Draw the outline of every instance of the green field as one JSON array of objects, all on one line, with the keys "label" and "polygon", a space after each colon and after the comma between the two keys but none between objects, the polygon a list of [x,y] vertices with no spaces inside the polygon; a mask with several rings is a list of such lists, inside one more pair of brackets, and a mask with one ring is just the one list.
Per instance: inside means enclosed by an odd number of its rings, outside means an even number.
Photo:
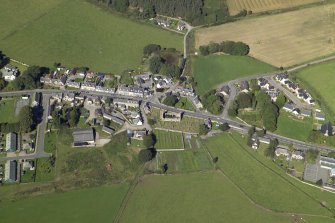
[{"label": "green field", "polygon": [[[200,174],[156,176],[147,176],[137,187],[129,202],[120,222],[204,222],[231,222],[248,223],[252,222],[263,223],[284,223],[295,222],[291,214],[279,214],[271,212],[253,204],[243,193],[222,174],[211,172],[212,173]],[[312,220],[304,217],[305,222],[330,222],[328,219],[319,219],[313,218]]]},{"label": "green field", "polygon": [[0,0],[1,9],[0,18],[0,49],[8,56],[31,65],[40,65],[51,66],[55,62],[60,62],[66,66],[87,66],[94,70],[101,71],[108,71],[118,73],[125,69],[137,69],[140,65],[144,46],[150,43],[160,44],[164,47],[172,47],[182,50],[182,36],[147,24],[135,22],[123,17],[112,14],[84,0],[49,0],[45,1],[41,0],[34,0],[23,2],[19,0]]},{"label": "green field", "polygon": [[280,115],[277,122],[277,129],[275,133],[284,136],[303,141],[306,141],[310,133],[313,129],[313,122],[312,118],[298,119],[290,115],[286,112],[285,111],[281,111]]},{"label": "green field", "polygon": [[[335,91],[334,89],[335,79],[334,80],[335,62],[330,62],[332,63],[327,63],[319,65],[309,67],[298,72],[297,76],[303,83],[303,84],[312,95],[313,98],[320,102],[321,106],[326,109],[333,114],[335,114],[335,99],[334,95]],[[326,117],[329,118],[333,121],[333,117]]]},{"label": "green field", "polygon": [[157,142],[155,145],[156,149],[182,149],[184,148],[183,144],[183,140],[182,133],[169,131],[159,130],[154,130],[157,140]]},{"label": "green field", "polygon": [[19,222],[23,222],[30,218],[32,222],[41,223],[47,222],[50,223],[57,223],[70,222],[75,223],[108,222],[112,222],[128,189],[128,184],[119,184],[121,185],[106,186],[90,189],[85,189],[63,193],[57,193],[35,197],[15,202],[1,203],[0,207],[1,223]]},{"label": "green field", "polygon": [[292,212],[330,216],[334,216],[328,209],[321,206],[320,203],[322,203],[329,208],[335,208],[335,195],[304,184],[286,175],[284,171],[269,159],[265,158],[264,155],[254,151],[246,146],[246,139],[237,134],[232,135],[224,134],[224,135],[213,138],[205,142],[206,148],[211,152],[212,156],[218,156],[218,167],[243,191],[254,201],[258,204],[270,209],[281,212]]},{"label": "green field", "polygon": [[17,122],[17,118],[15,115],[15,113],[16,99],[12,98],[5,98],[0,101],[0,123],[13,123]]},{"label": "green field", "polygon": [[265,63],[256,60],[250,57],[244,56],[237,56],[215,55],[208,56],[201,56],[193,58],[193,74],[197,85],[196,89],[198,94],[202,95],[208,91],[216,87],[221,83],[247,76],[273,71],[275,68]]}]

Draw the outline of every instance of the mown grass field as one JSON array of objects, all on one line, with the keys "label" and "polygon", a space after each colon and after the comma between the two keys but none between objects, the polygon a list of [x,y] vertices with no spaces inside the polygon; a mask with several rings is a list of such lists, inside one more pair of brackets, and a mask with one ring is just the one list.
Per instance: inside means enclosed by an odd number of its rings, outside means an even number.
[{"label": "mown grass field", "polygon": [[281,9],[291,8],[303,5],[308,4],[319,2],[322,2],[319,0],[228,0],[227,3],[228,8],[231,15],[235,15],[239,13],[240,11],[244,10],[251,11],[255,13],[274,10]]},{"label": "mown grass field", "polygon": [[12,123],[17,122],[17,118],[15,115],[15,113],[16,99],[12,98],[5,98],[0,101],[0,123],[7,123],[5,122]]},{"label": "mown grass field", "polygon": [[[263,209],[255,205],[226,177],[222,174],[217,172],[203,173],[186,175],[148,176],[138,185],[129,201],[122,218],[120,222],[219,222],[236,222],[279,223],[300,222],[300,221],[293,221],[300,218],[287,214],[278,214]],[[328,219],[303,217],[303,222],[333,222]]]},{"label": "mown grass field", "polygon": [[159,152],[155,158],[159,169],[155,171],[159,171],[163,165],[167,164],[168,168],[166,173],[190,173],[200,171],[204,171],[213,169],[213,165],[211,160],[209,159],[208,154],[202,149],[195,151],[188,151],[166,152]]},{"label": "mown grass field", "polygon": [[335,91],[334,87],[335,81],[334,76],[335,66],[335,62],[327,63],[309,67],[298,72],[296,75],[303,83],[302,83],[310,92],[314,98],[315,98],[320,102],[321,106],[331,110],[331,113],[335,114],[335,99],[334,95]]},{"label": "mown grass field", "polygon": [[277,129],[275,133],[279,134],[280,135],[299,140],[304,141],[306,141],[310,133],[313,129],[313,122],[312,118],[298,119],[293,116],[282,110],[278,119],[277,124]]},{"label": "mown grass field", "polygon": [[201,95],[212,89],[216,87],[221,83],[247,76],[258,74],[265,73],[275,70],[275,68],[265,63],[256,60],[250,57],[242,56],[211,55],[206,57],[201,56],[193,58],[193,73],[195,80],[197,83],[196,91]]},{"label": "mown grass field", "polygon": [[156,135],[157,143],[156,141],[155,148],[158,149],[182,149],[184,148],[183,143],[183,138],[182,133],[169,131],[159,130],[155,129],[157,130],[154,130],[154,134]]},{"label": "mown grass field", "polygon": [[28,218],[37,223],[42,223],[47,222],[54,223],[71,222],[75,223],[108,222],[112,222],[128,189],[128,184],[119,184],[121,185],[106,186],[90,189],[85,189],[63,193],[57,193],[35,197],[19,201],[2,203],[0,206],[1,223],[19,222],[24,222]]},{"label": "mown grass field", "polygon": [[193,111],[195,111],[195,108],[192,102],[185,97],[181,97],[179,101],[176,103],[175,107],[177,108]]},{"label": "mown grass field", "polygon": [[335,19],[333,15],[335,11],[335,4],[329,4],[278,14],[269,16],[255,17],[208,28],[200,29],[196,32],[196,47],[210,43],[211,41],[218,42],[225,40],[242,41],[250,46],[250,56],[254,57],[260,60],[278,67],[288,67],[332,54],[335,52],[335,44],[334,39],[335,31],[334,27]]},{"label": "mown grass field", "polygon": [[[324,192],[319,189],[306,185],[286,175],[284,171],[269,159],[265,158],[263,154],[259,154],[246,146],[246,140],[237,134],[230,135],[225,133],[224,135],[212,138],[205,142],[206,148],[211,152],[212,156],[218,156],[218,167],[243,191],[254,201],[258,204],[273,210],[283,212],[290,212],[312,214],[328,216],[334,216],[328,208],[335,208],[335,195],[328,192]],[[324,204],[327,208],[320,206],[320,202]],[[320,220],[314,222],[324,222]]]},{"label": "mown grass field", "polygon": [[182,50],[182,36],[150,25],[135,22],[103,10],[84,0],[50,0],[46,1],[38,0],[27,1],[23,3],[19,0],[8,1],[4,0],[0,0],[1,7],[0,20],[0,49],[6,53],[10,57],[31,65],[37,65],[52,66],[54,62],[60,62],[66,66],[87,66],[94,70],[101,71],[107,71],[118,73],[127,68],[135,69],[139,68],[141,62],[143,47],[150,43],[160,44],[164,47],[172,47]]}]

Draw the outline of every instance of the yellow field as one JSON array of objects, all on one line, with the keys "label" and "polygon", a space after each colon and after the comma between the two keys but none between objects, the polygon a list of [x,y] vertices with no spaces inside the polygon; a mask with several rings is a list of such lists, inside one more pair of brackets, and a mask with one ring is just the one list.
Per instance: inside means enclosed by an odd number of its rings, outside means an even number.
[{"label": "yellow field", "polygon": [[211,42],[219,42],[226,40],[241,41],[247,43],[250,47],[250,56],[254,57],[261,60],[278,67],[282,66],[287,67],[305,62],[317,58],[331,54],[335,52],[335,5],[324,5],[280,14],[242,20],[240,21],[202,29],[199,29],[196,33],[196,47],[207,44]]},{"label": "yellow field", "polygon": [[280,9],[290,8],[312,3],[321,2],[321,0],[227,0],[227,5],[229,9],[229,11],[231,15],[235,15],[239,13],[240,11],[244,9],[249,11],[250,10],[254,13],[268,11]]}]

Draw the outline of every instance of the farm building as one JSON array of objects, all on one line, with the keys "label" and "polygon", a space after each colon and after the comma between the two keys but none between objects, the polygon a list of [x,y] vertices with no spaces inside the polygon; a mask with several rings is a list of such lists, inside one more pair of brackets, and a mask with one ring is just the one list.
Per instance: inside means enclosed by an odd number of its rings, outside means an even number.
[{"label": "farm building", "polygon": [[78,129],[73,131],[73,140],[74,138],[73,146],[75,147],[86,146],[93,145],[95,142],[94,132],[92,128],[88,128],[84,129]]},{"label": "farm building", "polygon": [[15,182],[17,179],[17,163],[14,159],[13,161],[7,161],[5,165],[5,173],[4,180],[7,182]]},{"label": "farm building", "polygon": [[6,151],[9,152],[15,152],[17,149],[17,134],[13,132],[12,133],[8,133],[6,136]]}]

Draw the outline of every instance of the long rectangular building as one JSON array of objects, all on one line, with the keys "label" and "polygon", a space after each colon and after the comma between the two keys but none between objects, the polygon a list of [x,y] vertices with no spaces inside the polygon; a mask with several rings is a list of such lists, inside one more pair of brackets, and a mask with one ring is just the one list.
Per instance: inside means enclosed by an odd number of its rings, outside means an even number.
[{"label": "long rectangular building", "polygon": [[75,147],[86,146],[92,145],[95,143],[94,132],[92,128],[88,128],[84,129],[78,129],[73,131],[73,137],[74,141],[73,144]]},{"label": "long rectangular building", "polygon": [[12,133],[8,133],[6,136],[6,151],[9,152],[15,152],[17,149],[17,134],[13,132]]},{"label": "long rectangular building", "polygon": [[5,174],[4,178],[5,182],[15,182],[17,179],[17,161],[13,160],[14,161],[7,161],[5,165]]}]

